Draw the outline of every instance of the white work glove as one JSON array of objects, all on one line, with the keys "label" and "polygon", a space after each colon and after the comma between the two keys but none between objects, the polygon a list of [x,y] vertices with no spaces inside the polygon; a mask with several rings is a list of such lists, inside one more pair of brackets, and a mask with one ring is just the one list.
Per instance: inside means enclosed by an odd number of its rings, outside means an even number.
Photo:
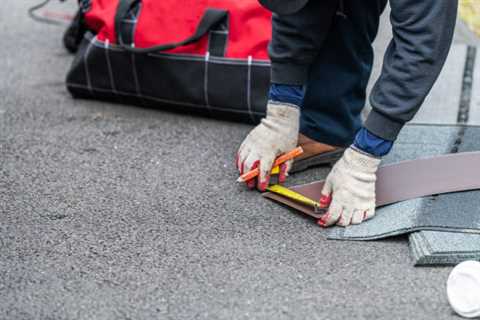
[{"label": "white work glove", "polygon": [[[269,101],[267,108],[267,112],[266,117],[261,120],[261,123],[250,132],[241,145],[237,154],[236,165],[241,174],[249,171],[258,167],[260,172],[257,182],[257,188],[262,191],[268,187],[271,169],[274,161],[278,156],[291,150],[297,146],[299,130],[299,124],[300,112],[299,108],[291,104]],[[279,181],[284,182],[293,161],[288,161],[280,167]],[[253,179],[246,184],[251,188],[255,187],[255,180]]]},{"label": "white work glove", "polygon": [[322,196],[320,200],[321,207],[328,208],[328,212],[319,220],[319,224],[324,227],[330,226],[334,224],[342,226],[347,226],[351,224],[358,224],[365,220],[372,218],[375,214],[376,198],[375,194],[376,172],[381,160],[356,149],[350,146],[345,152],[341,159],[335,164],[328,176],[322,191]]}]

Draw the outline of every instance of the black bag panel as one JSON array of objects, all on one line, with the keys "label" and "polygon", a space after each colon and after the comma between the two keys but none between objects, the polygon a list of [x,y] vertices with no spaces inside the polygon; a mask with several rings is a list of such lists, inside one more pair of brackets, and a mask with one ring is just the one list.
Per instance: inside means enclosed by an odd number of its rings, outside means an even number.
[{"label": "black bag panel", "polygon": [[241,122],[252,124],[258,123],[263,116],[259,115],[254,115],[253,117],[246,113],[237,113],[225,110],[225,109],[220,110],[206,111],[206,109],[188,105],[174,104],[167,102],[159,101],[150,97],[145,97],[141,98],[133,95],[113,94],[110,90],[102,91],[94,88],[92,93],[84,86],[71,85],[69,89],[74,95],[75,98],[90,99],[90,100],[110,102],[131,106],[133,105],[144,108],[158,109],[164,111],[195,116],[205,117],[228,121]]},{"label": "black bag panel", "polygon": [[208,97],[208,102],[210,106],[227,106],[231,109],[246,112],[248,112],[247,88],[248,82],[248,68],[246,64],[208,63],[208,75],[207,79]]},{"label": "black bag panel", "polygon": [[[110,51],[108,52],[102,48],[98,47],[92,43],[90,43],[89,47],[85,53],[85,57],[84,62],[88,71],[89,80],[92,87],[97,88],[106,88],[115,89],[115,83],[114,85],[115,74],[112,74],[114,70],[111,63],[107,60],[112,60],[112,56],[108,57],[106,56],[112,52]],[[121,65],[120,63],[115,65]],[[123,73],[121,76],[124,77]]]},{"label": "black bag panel", "polygon": [[103,55],[109,59],[105,62],[110,64],[112,72],[112,83],[111,88],[116,91],[125,93],[129,93],[133,95],[137,95],[137,76],[134,69],[132,67],[135,58],[133,54],[128,54],[122,50],[118,50],[102,48],[97,48],[102,51],[103,51]]},{"label": "black bag panel", "polygon": [[70,91],[70,87],[68,84],[72,82],[78,83],[86,85],[87,79],[85,67],[84,62],[85,53],[89,42],[85,37],[80,44],[77,50],[77,54],[76,54],[69,71],[66,78],[67,87]]},{"label": "black bag panel", "polygon": [[157,54],[130,52],[113,45],[108,46],[88,35],[81,44],[67,76],[67,88],[74,97],[96,99],[162,109],[178,112],[185,112],[236,121],[258,122],[265,115],[270,76],[270,64],[263,62],[254,62],[250,64],[245,60],[228,59],[217,57],[210,57],[210,59],[200,56]]},{"label": "black bag panel", "polygon": [[158,55],[150,54],[135,54],[135,64],[141,89],[141,94],[154,97],[161,97],[167,100],[196,104],[201,106],[205,105],[204,91],[202,86],[204,79],[204,63],[200,60],[185,59]]},{"label": "black bag panel", "polygon": [[266,111],[266,106],[268,98],[268,89],[270,86],[270,65],[251,65],[251,77],[250,75],[251,82],[251,100],[252,112],[256,114],[264,115]]}]

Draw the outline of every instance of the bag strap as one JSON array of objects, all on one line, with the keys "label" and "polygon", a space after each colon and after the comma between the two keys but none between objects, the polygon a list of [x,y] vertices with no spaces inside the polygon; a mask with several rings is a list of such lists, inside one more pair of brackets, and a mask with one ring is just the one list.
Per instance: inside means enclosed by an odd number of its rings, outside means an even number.
[{"label": "bag strap", "polygon": [[117,7],[116,13],[114,19],[114,24],[117,41],[118,44],[123,46],[124,45],[121,34],[121,26],[122,22],[126,17],[128,13],[131,9],[139,0],[119,0]]},{"label": "bag strap", "polygon": [[139,53],[143,53],[163,51],[170,50],[179,47],[191,44],[198,41],[205,35],[216,28],[219,24],[227,22],[228,12],[225,10],[208,8],[203,15],[193,35],[182,41],[175,43],[171,43],[145,48],[135,48],[128,45],[123,42],[121,31],[121,24],[132,7],[134,5],[141,0],[120,0],[117,9],[115,17],[115,28],[118,45],[125,49],[125,50]]}]

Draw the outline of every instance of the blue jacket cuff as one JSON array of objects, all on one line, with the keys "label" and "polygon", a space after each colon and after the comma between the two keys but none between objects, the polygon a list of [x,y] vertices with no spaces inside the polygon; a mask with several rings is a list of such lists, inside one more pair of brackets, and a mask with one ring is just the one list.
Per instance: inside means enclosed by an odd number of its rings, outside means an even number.
[{"label": "blue jacket cuff", "polygon": [[269,94],[269,100],[285,103],[293,104],[300,107],[302,105],[304,96],[304,91],[302,86],[298,85],[271,84]]},{"label": "blue jacket cuff", "polygon": [[354,143],[354,146],[362,151],[377,157],[382,157],[389,153],[393,145],[393,141],[386,140],[375,135],[370,132],[365,128],[362,128],[357,132]]}]

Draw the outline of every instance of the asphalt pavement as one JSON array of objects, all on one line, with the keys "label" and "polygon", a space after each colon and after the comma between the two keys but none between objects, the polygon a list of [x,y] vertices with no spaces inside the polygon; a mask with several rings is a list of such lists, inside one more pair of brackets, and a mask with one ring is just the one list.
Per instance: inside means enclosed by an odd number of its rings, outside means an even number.
[{"label": "asphalt pavement", "polygon": [[[312,221],[288,210],[235,183],[234,153],[252,126],[131,106],[72,99],[65,88],[64,79],[73,57],[61,46],[62,27],[36,23],[27,17],[26,9],[37,2],[6,0],[0,8],[1,47],[0,53],[0,319],[450,319],[455,317],[447,302],[445,287],[450,268],[413,268],[406,237],[373,242],[327,241],[325,232]],[[410,153],[396,155],[401,158],[423,156],[430,150],[418,137],[429,132],[428,127],[415,126],[405,129],[395,153],[410,148]],[[328,169],[319,169],[290,177],[290,185],[325,178]]]}]

